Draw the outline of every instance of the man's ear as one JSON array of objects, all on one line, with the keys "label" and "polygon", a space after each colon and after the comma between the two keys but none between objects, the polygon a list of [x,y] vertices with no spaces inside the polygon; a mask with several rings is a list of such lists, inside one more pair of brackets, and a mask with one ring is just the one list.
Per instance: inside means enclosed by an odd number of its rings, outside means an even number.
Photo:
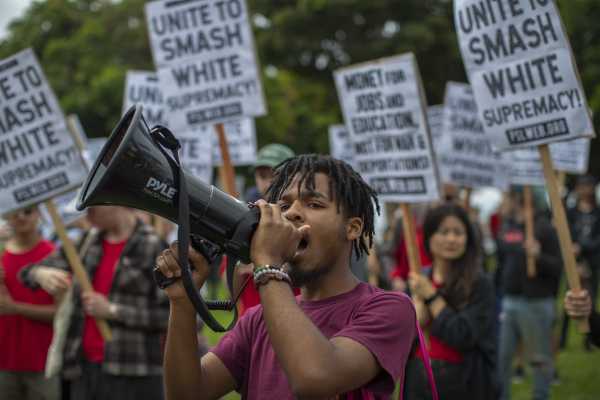
[{"label": "man's ear", "polygon": [[358,217],[352,217],[348,219],[346,226],[346,237],[349,241],[353,241],[361,237],[363,232],[363,220]]}]

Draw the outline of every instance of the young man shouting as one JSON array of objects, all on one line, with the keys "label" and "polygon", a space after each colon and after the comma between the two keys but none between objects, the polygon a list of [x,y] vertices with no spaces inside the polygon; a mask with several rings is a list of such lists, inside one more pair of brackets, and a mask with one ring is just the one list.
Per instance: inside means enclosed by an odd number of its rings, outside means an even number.
[{"label": "young man shouting", "polygon": [[[260,223],[252,239],[251,256],[254,266],[254,278],[260,294],[261,304],[249,310],[215,348],[200,360],[196,358],[195,311],[179,281],[166,289],[171,308],[165,359],[165,383],[167,399],[216,399],[233,390],[240,392],[245,399],[281,399],[304,398],[388,399],[394,391],[394,381],[403,380],[405,363],[410,353],[416,330],[415,314],[409,299],[401,294],[382,291],[358,280],[350,271],[350,257],[367,251],[372,241],[375,193],[348,164],[326,156],[302,155],[288,160],[276,168],[273,182],[268,193],[270,204],[262,200],[256,203],[261,213]],[[158,266],[167,277],[180,276],[174,245],[157,259]],[[203,284],[208,272],[207,262],[198,253],[191,251],[190,258],[196,269],[195,278],[198,285]],[[297,299],[291,289],[291,282],[302,289]]]}]

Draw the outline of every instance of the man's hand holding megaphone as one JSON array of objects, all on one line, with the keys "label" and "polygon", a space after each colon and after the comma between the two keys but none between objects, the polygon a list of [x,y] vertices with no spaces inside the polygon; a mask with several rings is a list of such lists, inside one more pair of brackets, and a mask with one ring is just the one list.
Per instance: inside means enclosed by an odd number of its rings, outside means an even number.
[{"label": "man's hand holding megaphone", "polygon": [[[170,278],[181,278],[181,268],[178,261],[178,256],[177,241],[175,241],[157,257],[156,266],[165,277]],[[188,255],[190,262],[193,266],[192,278],[199,289],[207,279],[210,273],[210,267],[205,257],[190,246]],[[179,279],[172,284],[168,285],[164,290],[171,301],[183,301],[187,302],[193,307],[186,292],[181,279]]]}]

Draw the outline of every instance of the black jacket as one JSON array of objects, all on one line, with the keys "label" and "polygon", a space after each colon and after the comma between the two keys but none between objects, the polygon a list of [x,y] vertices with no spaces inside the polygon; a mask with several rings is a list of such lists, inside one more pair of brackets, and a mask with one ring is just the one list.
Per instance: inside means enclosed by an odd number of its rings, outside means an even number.
[{"label": "black jacket", "polygon": [[572,238],[573,242],[578,244],[581,248],[581,253],[578,259],[583,259],[589,263],[590,267],[594,268],[600,265],[600,208],[596,207],[589,213],[585,213],[580,211],[575,207],[568,209],[567,214]]},{"label": "black jacket", "polygon": [[497,253],[498,263],[498,271],[500,279],[500,290],[505,295],[523,296],[529,298],[539,298],[556,297],[562,269],[562,260],[558,238],[552,225],[545,215],[539,213],[535,218],[534,235],[541,247],[540,255],[536,259],[536,275],[533,279],[527,276],[526,255],[523,245],[525,238],[524,225],[510,218],[504,219],[498,238],[498,249]]},{"label": "black jacket", "polygon": [[[448,305],[431,323],[429,333],[461,353],[464,359],[461,369],[462,380],[461,384],[468,388],[469,398],[481,400],[491,400],[497,398],[496,362],[497,358],[496,350],[497,346],[496,333],[494,321],[495,299],[494,287],[490,279],[482,273],[474,283],[467,305],[457,311]],[[405,387],[406,399],[412,393],[412,389],[415,385],[424,384],[418,375],[407,373],[407,381]],[[408,368],[417,368],[423,371],[422,361],[414,357],[409,360]],[[444,387],[438,387],[439,392],[444,393]],[[411,377],[416,380],[410,382]]]},{"label": "black jacket", "polygon": [[496,352],[497,346],[496,333],[494,321],[495,297],[494,287],[490,279],[482,273],[474,283],[470,297],[466,306],[459,310],[455,310],[448,306],[432,321],[430,328],[430,334],[438,338],[445,343],[461,352],[464,358],[464,370],[465,382],[473,399],[494,399],[496,387],[496,364],[497,356]]}]

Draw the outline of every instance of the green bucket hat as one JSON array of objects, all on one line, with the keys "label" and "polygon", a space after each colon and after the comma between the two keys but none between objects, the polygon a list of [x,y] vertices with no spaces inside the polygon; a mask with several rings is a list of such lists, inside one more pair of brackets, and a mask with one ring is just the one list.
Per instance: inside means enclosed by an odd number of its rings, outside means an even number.
[{"label": "green bucket hat", "polygon": [[269,167],[273,168],[279,164],[287,159],[295,156],[295,153],[288,147],[284,145],[278,144],[268,144],[259,150],[257,155],[257,159],[254,165],[254,168],[263,167]]}]

